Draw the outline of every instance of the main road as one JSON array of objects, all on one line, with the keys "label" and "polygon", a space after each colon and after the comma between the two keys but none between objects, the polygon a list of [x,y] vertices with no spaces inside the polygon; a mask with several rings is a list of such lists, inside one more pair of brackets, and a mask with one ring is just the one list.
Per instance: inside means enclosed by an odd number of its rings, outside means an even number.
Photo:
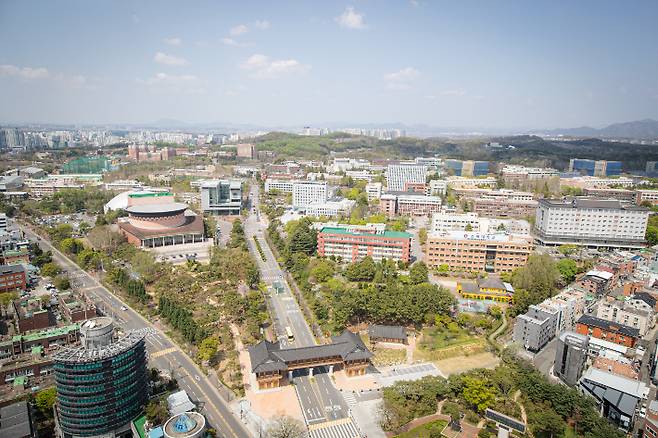
[{"label": "main road", "polygon": [[197,366],[183,350],[154,325],[112,293],[87,272],[81,269],[48,241],[39,237],[28,226],[20,226],[30,240],[37,242],[44,251],[52,251],[53,258],[69,276],[78,289],[85,292],[105,314],[113,316],[119,326],[125,330],[146,329],[149,333],[146,337],[146,342],[150,365],[161,370],[167,371],[177,378],[180,388],[186,390],[191,399],[198,404],[205,415],[211,427],[215,428],[219,436],[226,438],[245,438],[251,436],[242,424],[232,413],[227,402],[210,380]]},{"label": "main road", "polygon": [[[281,294],[273,290],[269,299],[276,336],[284,348],[309,347],[318,344],[285,278],[284,274],[266,240],[264,235],[268,222],[258,214],[259,200],[259,185],[252,184],[249,195],[252,206],[252,210],[246,220],[244,228],[250,249],[260,268],[262,280],[269,286],[278,281],[283,287]],[[313,379],[305,372],[294,372],[293,379],[303,415],[312,437],[353,438],[360,436],[357,427],[350,418],[349,409],[343,397],[337,390],[328,374],[326,367],[316,367]],[[287,339],[285,328],[289,326],[294,336],[292,343]],[[256,248],[254,238],[258,241],[266,260],[263,260]]]}]

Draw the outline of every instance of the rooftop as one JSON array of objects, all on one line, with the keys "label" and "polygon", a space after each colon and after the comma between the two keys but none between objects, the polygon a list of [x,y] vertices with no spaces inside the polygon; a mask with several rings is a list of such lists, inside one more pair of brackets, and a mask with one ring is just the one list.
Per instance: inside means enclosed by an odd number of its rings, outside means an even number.
[{"label": "rooftop", "polygon": [[342,234],[356,236],[370,236],[381,237],[404,238],[412,238],[412,235],[409,233],[397,231],[370,232],[355,232],[351,231],[346,228],[338,227],[323,227],[320,232],[324,234]]},{"label": "rooftop", "polygon": [[583,315],[578,319],[577,323],[583,324],[589,326],[597,327],[610,332],[619,333],[623,335],[628,336],[635,338],[640,338],[639,329],[612,322],[599,318],[588,315]]},{"label": "rooftop", "polygon": [[126,208],[126,212],[133,214],[143,214],[166,213],[176,213],[184,211],[188,208],[187,204],[175,202],[170,203],[137,205],[130,206]]},{"label": "rooftop", "polygon": [[368,329],[368,333],[371,339],[374,338],[397,339],[402,340],[406,340],[407,336],[406,329],[401,326],[379,325],[371,325]]}]

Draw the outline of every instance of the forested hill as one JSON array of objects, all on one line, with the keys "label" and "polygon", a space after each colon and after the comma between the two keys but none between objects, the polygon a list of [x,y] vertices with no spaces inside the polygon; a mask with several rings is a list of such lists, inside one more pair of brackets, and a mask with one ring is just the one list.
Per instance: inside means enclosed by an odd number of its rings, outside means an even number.
[{"label": "forested hill", "polygon": [[[446,139],[442,138],[401,138],[389,141],[340,133],[334,133],[324,136],[303,136],[279,132],[273,132],[256,139],[257,150],[273,150],[282,158],[323,158],[333,152],[339,155],[367,158],[412,158],[418,156],[436,156],[463,159],[498,161],[552,166],[562,170],[567,166],[570,158],[602,159],[623,161],[625,170],[644,169],[646,161],[658,161],[658,148],[654,146],[633,144],[622,142],[610,142],[597,139],[585,139],[570,141],[550,141],[532,135],[492,138]],[[490,140],[495,141],[504,146],[515,146],[495,149],[483,147]]]}]

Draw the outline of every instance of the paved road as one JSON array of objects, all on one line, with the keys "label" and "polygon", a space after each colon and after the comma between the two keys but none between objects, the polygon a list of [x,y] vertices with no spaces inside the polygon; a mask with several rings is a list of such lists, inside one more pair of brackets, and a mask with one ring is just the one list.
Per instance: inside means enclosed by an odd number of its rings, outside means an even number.
[{"label": "paved road", "polygon": [[[197,402],[205,415],[210,425],[216,429],[221,437],[241,438],[250,436],[238,419],[233,416],[226,402],[209,380],[186,354],[161,331],[114,295],[90,275],[81,269],[44,239],[37,240],[37,236],[30,230],[23,226],[23,231],[30,240],[39,242],[42,249],[52,251],[54,260],[69,274],[78,288],[86,293],[106,314],[114,316],[119,326],[125,330],[149,328],[151,333],[145,340],[150,357],[150,365],[162,370],[171,372],[177,378],[180,388],[186,390],[193,401]],[[121,311],[122,306],[127,309]]]},{"label": "paved road", "polygon": [[[306,320],[284,277],[280,267],[264,237],[264,233],[267,227],[266,219],[258,217],[251,211],[244,228],[250,248],[258,263],[263,281],[269,286],[276,280],[284,285],[284,292],[279,294],[272,293],[270,300],[276,332],[283,345],[291,348],[317,345],[316,341]],[[322,373],[316,373],[313,379],[307,376],[295,376],[293,380],[307,425],[314,436],[354,437],[359,435],[351,433],[358,430],[349,417],[349,409],[341,394],[337,391],[329,375]],[[253,205],[258,211],[259,203],[259,187],[255,183],[251,188],[249,195]],[[256,249],[252,236],[256,236],[265,255],[266,261],[262,260]],[[294,342],[288,345],[285,334],[285,326],[290,327],[294,335]],[[337,427],[340,431],[332,431]]]}]

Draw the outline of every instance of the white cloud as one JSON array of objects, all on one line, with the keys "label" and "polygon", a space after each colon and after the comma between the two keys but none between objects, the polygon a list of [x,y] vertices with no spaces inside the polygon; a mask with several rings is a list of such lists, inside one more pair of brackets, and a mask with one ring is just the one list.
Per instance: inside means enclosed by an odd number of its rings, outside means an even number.
[{"label": "white cloud", "polygon": [[255,25],[256,28],[263,30],[268,29],[270,28],[270,24],[269,21],[265,20],[256,20]]},{"label": "white cloud", "polygon": [[416,0],[410,0],[410,4],[415,7],[419,6],[419,2]]},{"label": "white cloud", "polygon": [[252,43],[240,42],[234,39],[229,37],[225,37],[220,41],[225,45],[235,47],[247,47],[253,45]]},{"label": "white cloud", "polygon": [[247,33],[249,29],[247,25],[241,24],[231,28],[229,32],[231,36],[238,36]]},{"label": "white cloud", "polygon": [[152,77],[145,80],[139,80],[137,81],[149,85],[172,84],[181,84],[194,82],[198,80],[197,76],[191,75],[173,75],[165,73],[158,73]]},{"label": "white cloud", "polygon": [[463,90],[459,89],[455,89],[451,90],[445,90],[440,93],[443,96],[447,96],[460,97],[465,95],[467,93]]},{"label": "white cloud", "polygon": [[353,7],[347,7],[343,13],[339,16],[335,18],[335,21],[342,27],[350,29],[357,29],[359,30],[368,28],[367,27],[364,20],[364,15],[357,12],[355,10]]},{"label": "white cloud", "polygon": [[0,76],[10,76],[17,77],[28,80],[49,78],[50,74],[46,68],[41,67],[37,68],[27,67],[20,67],[12,65],[0,65]]},{"label": "white cloud", "polygon": [[160,64],[176,66],[186,65],[189,62],[183,58],[165,54],[161,52],[157,52],[154,57],[154,61]]},{"label": "white cloud", "polygon": [[254,54],[241,64],[241,68],[252,72],[251,76],[257,78],[272,78],[288,74],[301,73],[307,72],[312,67],[294,59],[274,60],[271,59],[267,56],[260,54]]},{"label": "white cloud", "polygon": [[165,38],[163,41],[167,44],[173,46],[180,47],[182,44],[182,39],[177,37],[172,37],[170,38]]},{"label": "white cloud", "polygon": [[412,67],[407,67],[403,69],[396,72],[390,73],[384,75],[384,79],[386,83],[387,88],[397,90],[407,90],[411,88],[411,83],[417,79],[420,74],[419,71]]}]

